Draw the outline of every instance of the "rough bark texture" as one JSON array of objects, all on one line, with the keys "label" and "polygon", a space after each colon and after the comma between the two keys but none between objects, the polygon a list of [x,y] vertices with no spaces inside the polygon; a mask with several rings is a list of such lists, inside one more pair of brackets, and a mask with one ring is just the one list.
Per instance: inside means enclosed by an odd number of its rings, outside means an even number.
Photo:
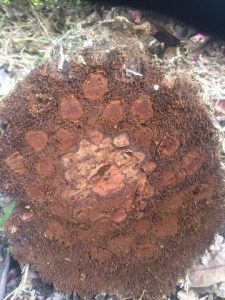
[{"label": "rough bark texture", "polygon": [[202,252],[212,239],[222,214],[222,176],[220,171],[216,133],[209,116],[190,83],[181,78],[169,83],[165,79],[164,69],[153,66],[148,56],[133,32],[121,34],[120,30],[111,31],[104,27],[95,29],[95,40],[90,49],[83,49],[79,44],[64,63],[62,71],[58,69],[58,57],[32,72],[1,105],[0,118],[7,128],[1,137],[0,162],[1,190],[13,197],[17,203],[17,209],[9,221],[6,228],[14,247],[14,255],[20,262],[33,264],[45,280],[53,282],[56,289],[67,291],[73,290],[84,295],[104,291],[118,294],[138,296],[145,290],[150,297],[169,292],[180,275],[184,274],[193,259]]}]

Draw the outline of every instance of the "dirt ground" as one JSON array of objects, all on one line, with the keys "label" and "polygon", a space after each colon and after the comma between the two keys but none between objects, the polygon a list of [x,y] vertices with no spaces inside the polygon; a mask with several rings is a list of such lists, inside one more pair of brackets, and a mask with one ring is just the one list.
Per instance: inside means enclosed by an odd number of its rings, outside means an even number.
[{"label": "dirt ground", "polygon": [[[87,53],[86,60],[90,60],[89,67],[81,68],[75,63],[68,64],[62,77],[53,67],[41,67],[38,71],[31,73],[26,83],[21,83],[18,91],[10,97],[2,113],[3,124],[10,124],[2,151],[6,164],[1,165],[2,188],[20,201],[19,213],[12,221],[16,228],[9,224],[8,231],[15,246],[15,256],[21,261],[33,263],[44,278],[55,283],[57,288],[80,293],[84,295],[96,294],[101,290],[126,295],[126,291],[133,289],[132,294],[138,297],[148,285],[151,296],[157,296],[175,287],[175,280],[184,273],[192,258],[202,253],[212,239],[216,227],[220,222],[220,195],[216,192],[220,183],[216,153],[217,145],[212,138],[214,131],[207,112],[196,97],[196,90],[192,91],[191,86],[183,83],[171,89],[170,79],[176,73],[190,73],[203,89],[203,98],[209,107],[214,107],[216,126],[223,125],[223,97],[220,72],[223,66],[217,64],[223,57],[223,44],[197,45],[186,41],[174,48],[151,37],[149,51],[156,66],[164,66],[166,73],[162,74],[154,68],[145,67],[138,70],[150,75],[151,80],[138,79],[135,86],[131,78],[126,82],[118,71],[121,63],[117,56],[112,56],[111,62],[96,67]],[[85,24],[97,23],[113,17],[112,26],[128,26],[130,32],[144,31],[146,36],[148,14],[142,16],[143,24],[135,24],[136,20],[129,11],[103,11],[103,16],[94,10]],[[87,160],[96,161],[95,146],[101,147],[100,160],[105,149],[110,149],[110,165],[107,160],[97,167],[94,162],[92,167],[98,170],[91,179],[79,188],[80,204],[62,203],[63,197],[73,197],[73,182],[86,179],[88,169],[81,179],[76,177],[77,168],[84,167]],[[121,158],[127,153],[131,169],[122,169],[112,163],[117,155]],[[97,199],[90,198],[87,210],[82,210],[85,193],[94,194],[98,195]],[[122,205],[117,200],[119,195],[126,199]],[[7,182],[18,181],[7,190]],[[92,229],[88,223],[90,219],[97,224]],[[48,193],[46,203],[42,202],[44,193]],[[153,183],[146,190],[146,179]],[[143,141],[143,136],[148,136],[149,145]],[[33,137],[34,131],[39,134],[39,139]],[[28,171],[29,181],[23,176]],[[90,39],[85,38],[85,44],[90,43]],[[209,75],[207,68],[215,71]],[[53,193],[57,201],[51,201]],[[161,83],[167,78],[167,85]],[[52,174],[58,181],[52,181]],[[134,225],[137,238],[134,239]],[[48,112],[49,119],[43,117]],[[62,272],[66,281],[61,279]],[[163,18],[160,24],[166,24]],[[96,94],[89,94],[94,89]],[[168,20],[167,28],[171,28]],[[65,184],[65,176],[69,184]],[[122,173],[127,175],[124,180]],[[58,190],[59,182],[62,189]],[[74,234],[77,240],[74,244]]]}]

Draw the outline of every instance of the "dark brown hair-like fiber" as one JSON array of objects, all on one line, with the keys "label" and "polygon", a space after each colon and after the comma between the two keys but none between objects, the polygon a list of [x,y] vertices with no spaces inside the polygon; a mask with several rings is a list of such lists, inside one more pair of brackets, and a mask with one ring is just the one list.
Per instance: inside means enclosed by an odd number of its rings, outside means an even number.
[{"label": "dark brown hair-like fiber", "polygon": [[122,69],[121,57],[112,52],[107,61],[95,63],[91,57],[82,65],[73,60],[67,63],[64,71],[58,71],[56,61],[47,63],[31,73],[1,104],[0,117],[6,128],[1,137],[0,168],[0,189],[16,201],[17,208],[5,227],[13,245],[14,255],[21,263],[30,263],[41,275],[43,279],[54,284],[56,290],[75,291],[83,295],[104,291],[123,295],[139,296],[145,289],[151,297],[169,292],[178,278],[190,265],[193,258],[202,253],[211,240],[220,222],[222,201],[221,192],[222,177],[220,171],[216,133],[209,116],[190,84],[181,79],[168,86],[163,80],[164,73],[147,63],[143,68],[143,76],[132,76]]}]

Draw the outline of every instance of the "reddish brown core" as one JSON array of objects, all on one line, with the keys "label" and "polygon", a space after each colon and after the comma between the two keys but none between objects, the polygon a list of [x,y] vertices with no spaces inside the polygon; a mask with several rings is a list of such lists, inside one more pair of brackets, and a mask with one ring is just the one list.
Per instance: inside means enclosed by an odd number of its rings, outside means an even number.
[{"label": "reddish brown core", "polygon": [[42,150],[47,146],[48,138],[47,134],[45,132],[36,130],[32,130],[34,131],[29,131],[26,135],[26,140],[27,142],[34,150],[38,152]]},{"label": "reddish brown core", "polygon": [[27,188],[27,196],[32,199],[35,200],[44,200],[45,196],[44,192],[43,191],[43,187],[41,183],[37,181],[35,181],[31,183]]},{"label": "reddish brown core", "polygon": [[71,131],[61,128],[59,129],[58,129],[56,133],[56,137],[59,143],[59,150],[65,150],[72,146],[75,142],[75,137]]},{"label": "reddish brown core", "polygon": [[[114,227],[110,224],[110,220],[117,224],[125,221],[132,208],[132,203],[134,199],[135,191],[138,191],[138,195],[139,199],[153,197],[154,191],[152,187],[148,182],[146,173],[142,170],[141,166],[145,158],[144,154],[134,149],[130,150],[131,142],[128,135],[123,132],[113,138],[105,137],[99,131],[95,130],[89,133],[90,141],[84,139],[80,141],[78,150],[66,154],[62,156],[62,165],[65,171],[65,178],[68,183],[61,192],[61,197],[70,201],[73,205],[73,221],[79,223],[83,223],[96,222],[96,227],[92,225],[98,231],[107,232]],[[104,227],[97,225],[97,223],[104,221],[106,225]]]},{"label": "reddish brown core", "polygon": [[169,187],[175,185],[177,183],[178,179],[178,173],[175,171],[163,171],[163,172],[156,174],[156,181],[158,181],[158,185],[163,188]]},{"label": "reddish brown core", "polygon": [[149,96],[145,95],[146,96],[143,96],[134,101],[134,103],[131,109],[131,114],[135,117],[140,121],[146,121],[153,117],[153,111],[151,99]]},{"label": "reddish brown core", "polygon": [[196,151],[189,151],[184,157],[182,161],[182,166],[184,170],[188,175],[192,175],[198,171],[201,167],[203,162],[203,158],[201,154]]},{"label": "reddish brown core", "polygon": [[54,238],[62,237],[64,232],[63,228],[58,222],[54,221],[50,221],[47,223],[47,227],[45,232],[45,236],[51,239]]},{"label": "reddish brown core", "polygon": [[15,173],[20,175],[25,174],[26,170],[24,162],[24,159],[21,154],[17,151],[13,153],[8,157],[7,157],[5,161],[8,167]]},{"label": "reddish brown core", "polygon": [[158,149],[158,153],[161,155],[169,156],[169,157],[174,155],[179,147],[180,146],[180,142],[178,138],[172,135],[168,134],[164,136],[159,145]]},{"label": "reddish brown core", "polygon": [[102,115],[102,119],[107,122],[112,124],[116,124],[122,121],[123,119],[123,109],[120,101],[118,100],[114,100],[116,101],[111,101],[110,104],[108,104],[104,110]]},{"label": "reddish brown core", "polygon": [[82,87],[84,96],[87,99],[91,101],[96,101],[101,100],[104,95],[109,91],[108,86],[108,82],[106,78],[101,74],[91,74],[85,82],[84,82]]},{"label": "reddish brown core", "polygon": [[71,94],[69,94],[62,99],[60,106],[60,110],[59,112],[62,118],[70,122],[76,122],[80,120],[83,115],[83,110],[82,106],[75,96]]}]

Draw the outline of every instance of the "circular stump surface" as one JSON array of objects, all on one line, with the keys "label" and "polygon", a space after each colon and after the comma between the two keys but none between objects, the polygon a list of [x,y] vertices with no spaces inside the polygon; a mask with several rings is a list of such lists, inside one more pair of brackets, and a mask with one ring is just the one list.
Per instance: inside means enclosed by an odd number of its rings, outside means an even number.
[{"label": "circular stump surface", "polygon": [[56,289],[76,292],[86,295],[103,291],[124,295],[140,296],[144,289],[151,296],[167,293],[196,256],[201,254],[212,238],[221,218],[221,177],[217,149],[217,140],[211,120],[190,84],[182,79],[171,85],[164,83],[162,72],[151,66],[145,66],[144,76],[125,76],[118,58],[114,55],[107,63],[81,65],[71,60],[63,72],[57,70],[56,62],[47,63],[31,73],[1,105],[0,117],[5,129],[1,136],[0,159],[1,190],[15,199],[17,208],[5,227],[13,244],[14,255],[20,262],[32,264],[46,281],[53,282]]}]

